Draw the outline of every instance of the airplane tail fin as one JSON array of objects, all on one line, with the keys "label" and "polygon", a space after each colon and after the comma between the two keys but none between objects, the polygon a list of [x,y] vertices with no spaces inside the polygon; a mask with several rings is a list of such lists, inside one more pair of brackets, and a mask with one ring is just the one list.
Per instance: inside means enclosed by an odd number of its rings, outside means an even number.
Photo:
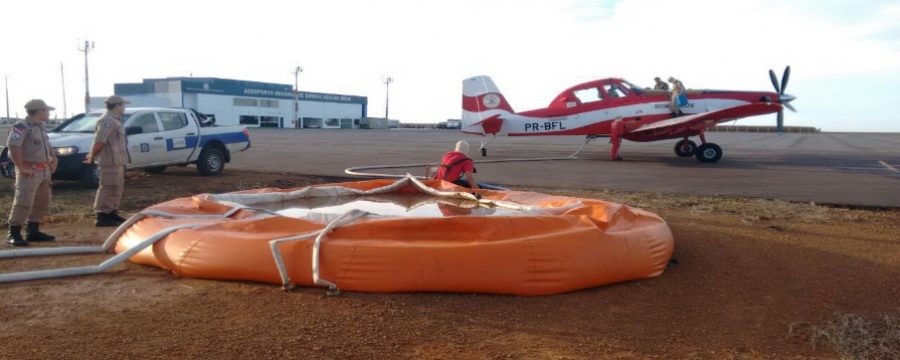
[{"label": "airplane tail fin", "polygon": [[463,132],[482,134],[496,134],[502,131],[503,116],[515,113],[510,105],[490,77],[481,75],[463,80],[462,113],[461,123]]}]

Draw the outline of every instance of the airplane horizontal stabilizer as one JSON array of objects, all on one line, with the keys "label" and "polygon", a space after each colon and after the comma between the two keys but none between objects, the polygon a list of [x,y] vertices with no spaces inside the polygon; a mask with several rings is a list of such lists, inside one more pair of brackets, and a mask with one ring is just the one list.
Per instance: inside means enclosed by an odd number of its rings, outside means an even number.
[{"label": "airplane horizontal stabilizer", "polygon": [[476,126],[480,125],[483,130],[483,134],[495,134],[499,132],[502,127],[503,120],[500,116],[500,114],[497,114],[480,121],[471,125]]}]

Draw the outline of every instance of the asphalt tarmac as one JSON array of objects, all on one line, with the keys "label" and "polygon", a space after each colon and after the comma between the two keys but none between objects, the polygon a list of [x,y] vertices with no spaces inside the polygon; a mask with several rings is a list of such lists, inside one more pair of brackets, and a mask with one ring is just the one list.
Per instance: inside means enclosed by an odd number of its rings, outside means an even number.
[{"label": "asphalt tarmac", "polygon": [[[625,161],[608,161],[609,144],[606,138],[597,139],[586,146],[575,160],[478,164],[477,180],[514,187],[520,185],[581,189],[606,189],[626,191],[708,195],[743,196],[868,207],[900,207],[900,133],[831,133],[795,134],[710,132],[706,139],[723,147],[724,157],[717,163],[701,163],[692,158],[678,158],[673,151],[675,140],[641,143],[625,141],[620,152]],[[252,129],[252,149],[235,155],[227,168],[327,176],[346,176],[343,170],[354,166],[434,163],[460,139],[467,139],[473,148],[469,155],[475,160],[520,159],[540,157],[562,157],[572,154],[584,141],[584,137],[568,136],[525,137],[497,137],[488,146],[488,157],[481,157],[478,148],[482,138],[448,130],[334,130]],[[380,171],[389,173],[423,175],[424,167]]]}]

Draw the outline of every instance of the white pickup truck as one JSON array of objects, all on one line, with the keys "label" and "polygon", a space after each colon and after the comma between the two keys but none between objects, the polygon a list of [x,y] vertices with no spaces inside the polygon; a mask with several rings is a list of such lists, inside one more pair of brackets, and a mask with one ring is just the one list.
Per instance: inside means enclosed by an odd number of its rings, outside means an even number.
[{"label": "white pickup truck", "polygon": [[[226,163],[230,162],[232,153],[250,148],[250,134],[246,126],[216,126],[207,123],[206,118],[192,109],[172,108],[127,108],[122,117],[127,137],[127,148],[130,159],[127,169],[140,169],[152,173],[161,173],[169,166],[184,166],[195,163],[198,170],[204,176],[218,175],[222,172]],[[89,186],[95,186],[99,183],[97,166],[82,164],[92,145],[95,126],[103,112],[92,112],[87,114],[74,117],[47,133],[59,160],[59,165],[52,178],[64,180],[77,180]],[[14,178],[13,166],[5,148],[0,153],[0,170],[4,177]]]}]

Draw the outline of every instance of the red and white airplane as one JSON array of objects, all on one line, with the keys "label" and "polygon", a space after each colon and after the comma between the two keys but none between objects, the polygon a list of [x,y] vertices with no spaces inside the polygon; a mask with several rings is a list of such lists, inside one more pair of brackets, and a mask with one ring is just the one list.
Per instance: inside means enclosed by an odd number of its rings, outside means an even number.
[{"label": "red and white airplane", "polygon": [[[547,108],[515,112],[493,81],[487,76],[478,76],[463,80],[462,115],[462,131],[468,134],[522,136],[567,135],[585,135],[590,139],[609,136],[611,140],[610,160],[620,160],[618,153],[622,139],[642,142],[682,138],[676,143],[675,152],[680,157],[695,156],[700,162],[716,162],[723,156],[722,148],[706,140],[704,132],[715,124],[751,116],[777,113],[778,133],[783,131],[783,108],[796,111],[789,103],[796,97],[784,93],[790,74],[790,66],[784,70],[780,85],[773,70],[768,71],[776,92],[763,92],[720,90],[687,90],[687,105],[680,106],[682,116],[674,116],[670,108],[670,93],[662,90],[643,89],[619,78],[608,78],[576,85],[560,93]],[[701,144],[688,140],[693,136],[698,136]],[[486,157],[486,149],[482,146],[482,155]]]}]

